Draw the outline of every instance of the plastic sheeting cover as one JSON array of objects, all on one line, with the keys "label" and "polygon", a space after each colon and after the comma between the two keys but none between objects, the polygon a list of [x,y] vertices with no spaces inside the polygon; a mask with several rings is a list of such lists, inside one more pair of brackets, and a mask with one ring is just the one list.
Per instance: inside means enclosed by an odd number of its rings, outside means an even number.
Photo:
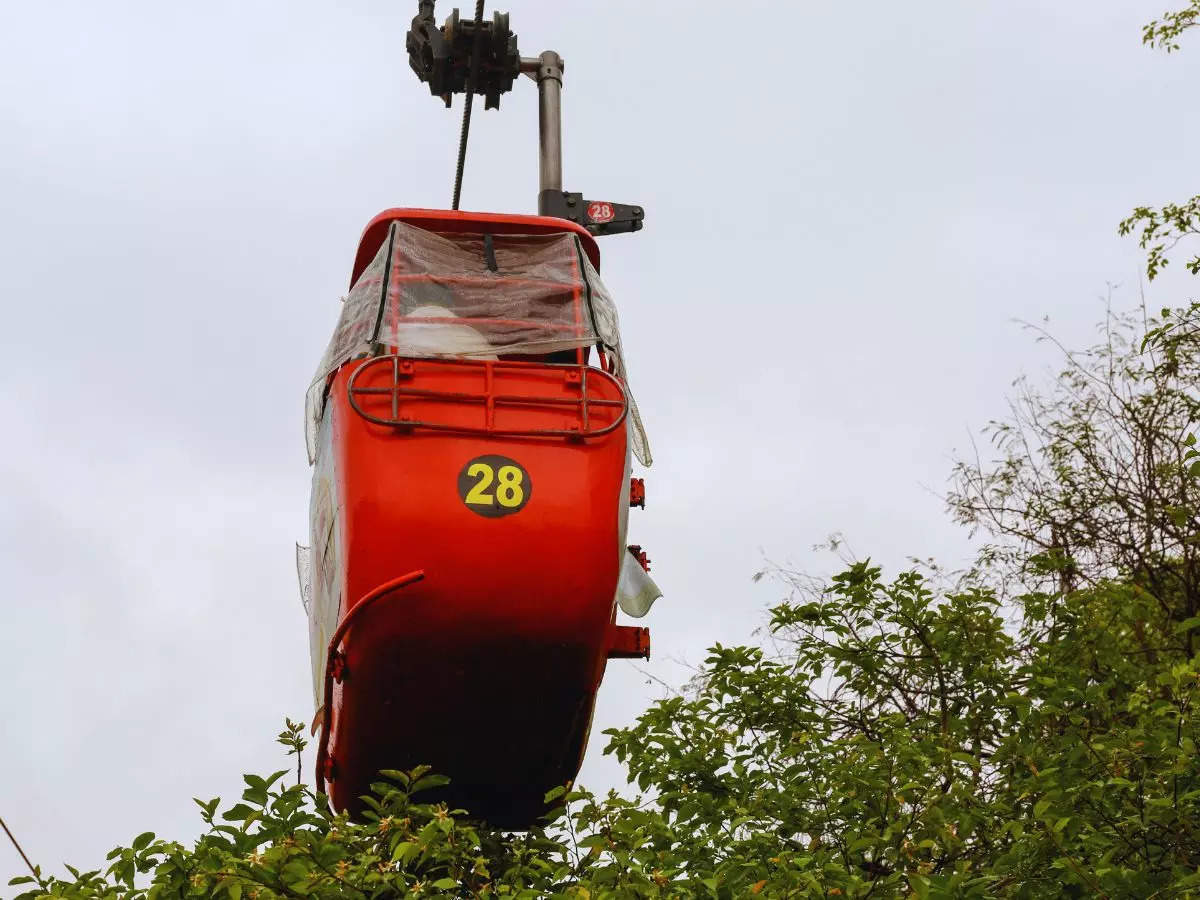
[{"label": "plastic sheeting cover", "polygon": [[312,598],[311,555],[311,548],[296,543],[296,565],[302,605],[306,613],[310,611]]},{"label": "plastic sheeting cover", "polygon": [[648,443],[628,382],[615,304],[573,234],[499,235],[434,233],[396,221],[376,256],[345,297],[338,323],[306,397],[306,441],[310,463],[316,459],[316,434],[323,412],[327,380],[348,360],[387,352],[409,357],[495,359],[499,355],[541,355],[601,344],[606,348],[630,399],[628,432],[633,453],[644,466],[652,464]]},{"label": "plastic sheeting cover", "polygon": [[640,618],[646,615],[655,601],[663,595],[661,590],[631,552],[626,552],[623,558],[617,592],[617,601],[622,611],[631,617]]}]

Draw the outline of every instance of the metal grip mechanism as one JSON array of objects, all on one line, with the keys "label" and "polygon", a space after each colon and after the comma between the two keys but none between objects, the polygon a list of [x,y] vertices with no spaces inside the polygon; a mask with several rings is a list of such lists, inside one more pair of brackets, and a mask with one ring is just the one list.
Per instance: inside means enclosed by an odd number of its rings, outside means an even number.
[{"label": "metal grip mechanism", "polygon": [[433,0],[420,0],[418,14],[413,19],[405,42],[410,65],[421,81],[428,83],[432,95],[440,97],[449,108],[453,94],[467,92],[473,52],[478,49],[479,57],[473,93],[485,96],[485,109],[499,108],[500,95],[512,89],[514,81],[520,73],[520,59],[517,36],[510,31],[508,13],[495,12],[491,21],[483,21],[478,24],[471,18],[461,18],[456,7],[440,28],[435,21]]},{"label": "metal grip mechanism", "polygon": [[[545,51],[537,57],[522,58],[519,53],[517,36],[510,31],[508,13],[494,13],[491,21],[482,21],[482,0],[477,0],[476,19],[462,19],[456,7],[440,28],[434,17],[435,0],[418,0],[418,12],[407,35],[406,45],[412,69],[449,108],[453,93],[484,94],[486,109],[498,108],[500,95],[512,89],[515,78],[524,73],[539,85],[539,215],[561,218],[585,227],[593,236],[638,231],[643,227],[644,210],[637,205],[585,200],[582,194],[563,191],[562,179],[561,96],[565,63],[556,51]],[[454,208],[457,203],[470,109],[465,112]]]}]

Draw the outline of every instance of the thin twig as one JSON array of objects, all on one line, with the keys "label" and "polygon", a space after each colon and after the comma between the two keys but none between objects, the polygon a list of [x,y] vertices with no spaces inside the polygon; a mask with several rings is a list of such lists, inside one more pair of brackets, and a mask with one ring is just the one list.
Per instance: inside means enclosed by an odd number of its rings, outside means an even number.
[{"label": "thin twig", "polygon": [[35,878],[40,877],[39,873],[28,857],[15,837],[2,818],[0,818],[0,825],[3,829]]}]

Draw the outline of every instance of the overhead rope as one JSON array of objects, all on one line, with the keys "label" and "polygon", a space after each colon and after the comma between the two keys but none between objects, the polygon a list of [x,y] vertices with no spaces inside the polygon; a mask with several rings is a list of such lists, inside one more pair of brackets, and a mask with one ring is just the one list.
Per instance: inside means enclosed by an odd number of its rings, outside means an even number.
[{"label": "overhead rope", "polygon": [[452,203],[452,210],[459,210],[462,182],[473,101],[482,46],[481,40],[484,0],[477,0],[475,10],[472,55],[469,69],[464,106]]},{"label": "overhead rope", "polygon": [[37,869],[31,862],[19,843],[8,827],[0,817],[0,825],[16,849],[35,878],[39,876]]}]

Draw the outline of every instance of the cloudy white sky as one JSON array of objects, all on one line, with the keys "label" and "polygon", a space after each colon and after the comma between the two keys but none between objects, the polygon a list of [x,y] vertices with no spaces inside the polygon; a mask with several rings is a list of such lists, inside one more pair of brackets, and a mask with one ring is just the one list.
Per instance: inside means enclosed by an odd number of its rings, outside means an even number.
[{"label": "cloudy white sky", "polygon": [[[379,208],[448,204],[459,117],[431,99],[408,70],[402,40],[416,4],[400,0],[266,0],[168,4],[136,0],[0,3],[0,480],[1,814],[43,865],[98,865],[109,847],[147,829],[186,840],[199,831],[192,796],[234,795],[242,772],[282,768],[274,738],[284,715],[311,716],[305,622],[296,590],[291,547],[306,531],[309,476],[302,440],[302,395],[335,318],[360,229]],[[1140,28],[1167,0],[1061,0],[742,3],[508,0],[525,55],[553,47],[565,56],[565,180],[569,189],[646,206],[647,230],[602,241],[605,278],[621,306],[631,372],[655,452],[647,510],[632,513],[633,538],[647,547],[667,597],[652,611],[653,675],[678,684],[710,643],[745,641],[781,588],[749,581],[766,556],[818,573],[832,562],[809,548],[834,530],[894,570],[911,554],[961,563],[970,546],[939,500],[953,456],[1002,406],[1011,378],[1055,365],[1013,320],[1043,318],[1071,346],[1090,342],[1110,282],[1119,307],[1137,303],[1139,252],[1114,227],[1132,205],[1180,199],[1196,189],[1198,47],[1170,57],[1141,48]],[[528,213],[536,200],[536,90],[523,80],[498,113],[476,110],[463,207]],[[597,729],[629,721],[660,689],[628,663],[615,662],[602,689]],[[600,789],[620,780],[596,737],[582,779]],[[1188,284],[1176,275],[1152,285],[1151,307],[1185,299]],[[21,861],[1,845],[0,875],[17,874]]]}]

